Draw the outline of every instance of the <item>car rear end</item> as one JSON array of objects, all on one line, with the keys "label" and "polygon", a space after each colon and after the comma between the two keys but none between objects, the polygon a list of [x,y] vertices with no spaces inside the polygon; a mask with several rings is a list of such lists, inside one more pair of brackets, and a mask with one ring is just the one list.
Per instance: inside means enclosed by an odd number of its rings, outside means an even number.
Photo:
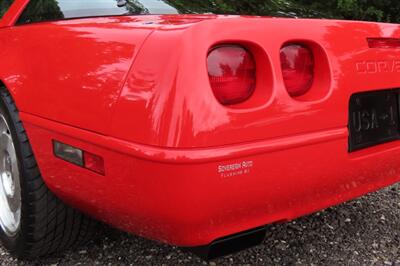
[{"label": "car rear end", "polygon": [[[216,16],[192,25],[180,25],[181,16],[161,16],[167,23],[153,22],[159,26],[147,39],[136,58],[113,113],[109,137],[25,114],[21,116],[26,124],[43,175],[49,187],[67,202],[119,228],[153,239],[185,247],[201,247],[234,239],[241,231],[245,237],[268,224],[290,220],[357,197],[400,181],[399,103],[400,33],[398,25],[374,23],[225,16]],[[104,173],[99,174],[55,158],[52,139],[101,157],[104,163]]]}]

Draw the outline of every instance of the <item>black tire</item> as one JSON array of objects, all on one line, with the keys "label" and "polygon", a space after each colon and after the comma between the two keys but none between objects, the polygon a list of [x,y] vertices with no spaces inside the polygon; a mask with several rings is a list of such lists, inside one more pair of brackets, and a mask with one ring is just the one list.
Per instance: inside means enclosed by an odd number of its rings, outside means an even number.
[{"label": "black tire", "polygon": [[14,256],[21,259],[30,259],[60,252],[64,250],[84,242],[90,239],[99,225],[96,221],[92,220],[73,208],[67,206],[52,193],[47,187],[42,178],[31,148],[28,138],[22,123],[19,117],[18,111],[12,97],[6,89],[0,88],[0,112],[4,117],[10,129],[18,163],[19,173],[19,179],[21,195],[21,217],[19,226],[14,236],[10,237],[0,226],[0,238],[5,248]]}]

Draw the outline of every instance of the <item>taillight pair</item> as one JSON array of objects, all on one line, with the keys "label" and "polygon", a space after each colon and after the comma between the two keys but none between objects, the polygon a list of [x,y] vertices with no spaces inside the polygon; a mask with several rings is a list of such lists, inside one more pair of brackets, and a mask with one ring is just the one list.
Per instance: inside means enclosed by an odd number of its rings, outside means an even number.
[{"label": "taillight pair", "polygon": [[[208,73],[212,89],[219,102],[224,105],[230,105],[242,103],[251,97],[256,88],[256,61],[251,53],[244,47],[237,45],[224,45],[215,47],[209,54],[207,60]],[[307,93],[310,89],[313,83],[314,77],[314,58],[312,52],[307,46],[300,44],[286,44],[280,51],[281,68],[285,85],[288,92],[291,97],[298,97]]]}]

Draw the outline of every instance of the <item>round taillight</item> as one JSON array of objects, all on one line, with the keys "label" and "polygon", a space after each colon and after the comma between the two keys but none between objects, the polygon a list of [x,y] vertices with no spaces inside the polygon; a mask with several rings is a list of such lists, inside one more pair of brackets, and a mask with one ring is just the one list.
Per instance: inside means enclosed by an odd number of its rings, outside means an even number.
[{"label": "round taillight", "polygon": [[301,96],[307,93],[310,89],[313,83],[314,77],[314,60],[312,52],[309,48],[303,45],[299,44],[290,44],[283,47],[280,52],[281,64],[284,82],[287,90],[291,97],[296,97]]},{"label": "round taillight", "polygon": [[241,46],[229,45],[214,48],[209,54],[207,60],[208,73],[211,86],[215,96],[221,104],[226,105],[238,104],[247,100],[253,93],[255,89],[256,79],[256,66],[255,61],[251,53]]}]

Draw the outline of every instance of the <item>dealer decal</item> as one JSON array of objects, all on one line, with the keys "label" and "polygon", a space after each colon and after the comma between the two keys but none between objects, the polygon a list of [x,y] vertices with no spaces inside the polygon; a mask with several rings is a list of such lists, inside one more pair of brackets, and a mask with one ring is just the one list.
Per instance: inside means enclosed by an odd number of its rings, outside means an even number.
[{"label": "dealer decal", "polygon": [[251,170],[254,166],[254,162],[252,161],[241,161],[243,162],[233,163],[234,164],[220,165],[218,167],[218,172],[220,176],[224,178],[238,176],[243,175],[250,174]]}]

